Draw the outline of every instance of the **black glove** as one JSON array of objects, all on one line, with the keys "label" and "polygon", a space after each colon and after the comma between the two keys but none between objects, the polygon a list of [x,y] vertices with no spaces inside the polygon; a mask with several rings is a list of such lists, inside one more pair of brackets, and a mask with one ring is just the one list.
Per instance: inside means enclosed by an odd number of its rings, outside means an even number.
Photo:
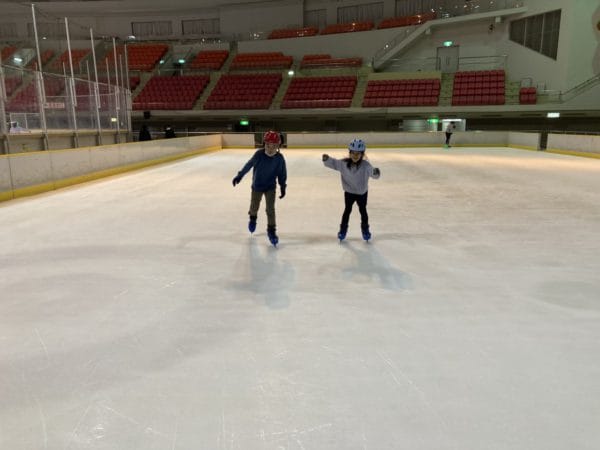
[{"label": "black glove", "polygon": [[281,199],[285,197],[286,193],[286,185],[282,185],[281,187],[280,185],[280,194],[279,198]]},{"label": "black glove", "polygon": [[242,178],[240,175],[238,175],[234,177],[232,181],[233,186],[235,186],[240,183],[240,182]]},{"label": "black glove", "polygon": [[373,171],[373,175],[376,176],[380,176],[380,169],[378,168],[374,168]]},{"label": "black glove", "polygon": [[325,154],[322,155],[322,160],[323,162],[328,160],[329,159],[329,155]]}]

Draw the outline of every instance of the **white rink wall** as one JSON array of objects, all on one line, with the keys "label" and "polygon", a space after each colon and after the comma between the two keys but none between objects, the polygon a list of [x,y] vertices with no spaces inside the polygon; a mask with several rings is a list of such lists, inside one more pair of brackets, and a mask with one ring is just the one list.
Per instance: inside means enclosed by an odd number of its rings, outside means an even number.
[{"label": "white rink wall", "polygon": [[508,133],[508,145],[513,147],[530,149],[535,150],[539,149],[540,137],[539,133],[510,132],[509,132]]},{"label": "white rink wall", "polygon": [[30,152],[5,155],[0,157],[0,201],[37,193],[134,169],[211,150],[222,149],[222,137],[218,134],[204,136],[119,144],[73,149]]},{"label": "white rink wall", "polygon": [[582,135],[560,134],[548,134],[547,150],[552,151],[560,151],[575,152],[592,153],[600,155],[600,136],[596,135]]},{"label": "white rink wall", "polygon": [[[287,148],[316,148],[339,147],[345,148],[352,139],[359,138],[364,140],[368,148],[373,147],[438,147],[444,144],[446,134],[442,132],[412,132],[408,133],[400,132],[358,132],[354,133],[288,133],[287,138]],[[453,132],[452,143],[458,146],[509,146],[509,133],[501,131],[497,132]]]},{"label": "white rink wall", "polygon": [[[75,149],[41,151],[4,155],[0,156],[0,201],[38,193],[135,169],[222,148],[254,148],[254,133],[228,133],[143,142],[128,143]],[[399,132],[370,132],[364,133],[287,133],[287,148],[345,148],[352,139],[359,137],[365,140],[367,147],[440,147],[444,141],[444,132],[407,133]],[[503,147],[514,147],[535,150],[539,149],[540,135],[536,133],[499,132],[455,132],[452,139],[453,146]],[[600,154],[600,136],[557,134],[549,134],[547,149],[553,151]]]}]

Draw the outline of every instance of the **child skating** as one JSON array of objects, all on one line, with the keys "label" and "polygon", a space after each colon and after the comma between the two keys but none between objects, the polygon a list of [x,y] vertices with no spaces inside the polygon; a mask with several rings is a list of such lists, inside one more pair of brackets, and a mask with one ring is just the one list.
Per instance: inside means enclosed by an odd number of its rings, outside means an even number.
[{"label": "child skating", "polygon": [[344,193],[345,208],[342,217],[338,237],[341,242],[346,238],[351,211],[354,203],[357,203],[361,217],[361,229],[363,238],[366,242],[371,239],[367,209],[368,183],[370,177],[377,179],[380,177],[380,170],[373,167],[365,158],[366,145],[362,139],[355,139],[348,145],[349,157],[340,160],[331,157],[327,154],[322,154],[322,159],[325,166],[341,173],[341,180]]},{"label": "child skating", "polygon": [[276,246],[278,242],[276,231],[275,198],[276,182],[280,187],[280,200],[286,195],[286,187],[287,173],[285,160],[279,149],[281,141],[280,134],[274,131],[267,131],[263,137],[263,147],[258,149],[250,159],[232,180],[233,186],[237,185],[251,168],[253,169],[251,199],[249,211],[249,219],[248,228],[251,233],[255,232],[258,212],[263,195],[265,197],[267,220],[267,234],[271,243]]}]

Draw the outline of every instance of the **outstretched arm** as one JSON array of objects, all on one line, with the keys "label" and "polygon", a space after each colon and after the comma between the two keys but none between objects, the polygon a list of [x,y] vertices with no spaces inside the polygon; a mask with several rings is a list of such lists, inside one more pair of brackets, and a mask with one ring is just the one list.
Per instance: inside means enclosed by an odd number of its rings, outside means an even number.
[{"label": "outstretched arm", "polygon": [[252,157],[243,167],[233,179],[232,182],[233,186],[235,186],[239,183],[240,183],[243,177],[254,165],[256,160],[256,154],[257,156],[256,152]]},{"label": "outstretched arm", "polygon": [[334,170],[338,170],[339,171],[341,167],[342,161],[325,154],[322,159],[323,159],[323,164],[327,167]]}]

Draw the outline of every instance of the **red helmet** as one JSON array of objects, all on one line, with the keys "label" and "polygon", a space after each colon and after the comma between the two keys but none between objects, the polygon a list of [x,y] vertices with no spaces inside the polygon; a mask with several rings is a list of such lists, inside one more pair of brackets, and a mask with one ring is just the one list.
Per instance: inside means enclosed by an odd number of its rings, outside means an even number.
[{"label": "red helmet", "polygon": [[277,144],[281,144],[281,140],[280,135],[278,132],[274,131],[271,130],[266,132],[263,137],[263,143]]}]

